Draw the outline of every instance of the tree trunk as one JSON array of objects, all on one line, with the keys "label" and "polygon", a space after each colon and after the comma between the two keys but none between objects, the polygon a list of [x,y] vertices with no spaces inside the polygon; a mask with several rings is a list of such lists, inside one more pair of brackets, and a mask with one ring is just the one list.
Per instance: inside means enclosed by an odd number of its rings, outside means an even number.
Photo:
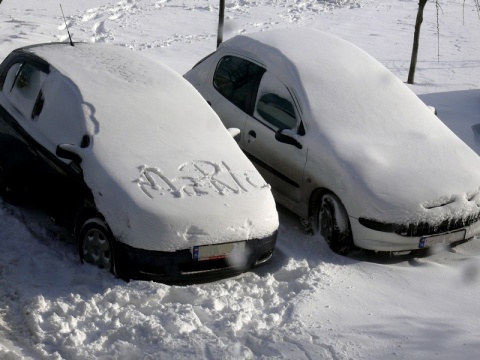
[{"label": "tree trunk", "polygon": [[224,18],[225,0],[220,0],[219,11],[219,19],[217,35],[217,48],[222,43],[223,39],[223,34]]},{"label": "tree trunk", "polygon": [[409,72],[408,77],[408,84],[414,84],[414,79],[417,60],[419,43],[421,25],[423,21],[423,12],[426,4],[428,0],[419,0],[419,6],[416,19],[414,35],[414,39],[411,59]]}]

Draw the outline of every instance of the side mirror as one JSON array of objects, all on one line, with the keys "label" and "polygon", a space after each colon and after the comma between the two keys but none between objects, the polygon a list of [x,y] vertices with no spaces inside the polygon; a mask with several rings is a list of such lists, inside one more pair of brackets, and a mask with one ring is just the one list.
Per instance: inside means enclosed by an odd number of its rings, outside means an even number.
[{"label": "side mirror", "polygon": [[288,134],[289,132],[292,133],[291,131],[285,130],[278,130],[275,134],[275,139],[280,142],[283,143],[295,146],[299,149],[303,148],[302,144],[296,139],[294,134]]},{"label": "side mirror", "polygon": [[61,144],[57,146],[56,151],[56,155],[61,158],[69,160],[71,160],[75,163],[79,165],[82,161],[82,160],[81,156],[76,152],[77,148],[75,145],[67,144]]},{"label": "side mirror", "polygon": [[433,106],[427,105],[430,110],[436,115],[438,115],[437,109]]},{"label": "side mirror", "polygon": [[241,130],[237,128],[229,128],[227,129],[231,136],[233,137],[236,142],[239,142],[240,140],[241,134]]}]

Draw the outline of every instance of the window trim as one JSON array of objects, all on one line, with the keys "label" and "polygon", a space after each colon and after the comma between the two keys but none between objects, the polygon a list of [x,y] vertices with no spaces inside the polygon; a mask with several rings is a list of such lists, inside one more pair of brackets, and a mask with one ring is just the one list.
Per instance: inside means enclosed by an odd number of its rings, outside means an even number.
[{"label": "window trim", "polygon": [[0,91],[3,91],[3,89],[7,74],[11,67],[16,63],[22,63],[22,67],[25,62],[37,68],[41,71],[48,75],[50,72],[50,65],[44,60],[37,56],[33,54],[27,53],[21,50],[15,50],[6,58],[2,64],[3,65],[0,69],[1,70],[0,79]]},{"label": "window trim", "polygon": [[[295,107],[294,103],[288,99],[283,98],[274,92],[270,92],[263,95],[256,102],[256,112],[260,117],[263,121],[271,125],[271,126],[280,130],[289,129],[289,130],[297,128],[299,121]],[[289,127],[287,123],[281,120],[280,117],[274,116],[270,113],[260,108],[260,103],[263,103],[262,99],[267,95],[271,95],[279,99],[285,100],[290,105],[293,112],[293,116],[290,116],[294,122],[293,126]],[[272,102],[272,106],[278,109],[283,113],[290,115],[288,111],[285,107],[279,106],[278,102]],[[282,128],[276,126],[275,122],[285,126]],[[273,118],[269,121],[268,117]],[[254,116],[254,118],[258,118]]]},{"label": "window trim", "polygon": [[[276,76],[273,73],[272,75],[276,78],[284,85],[293,100],[292,104],[296,112],[296,116],[298,116],[297,122],[295,126],[291,130],[295,131],[298,135],[302,136],[306,135],[306,128],[305,123],[303,119],[303,113],[299,105],[298,100],[294,92]],[[278,132],[279,128],[277,128],[272,124],[263,119],[259,119],[258,117],[254,116],[254,112],[256,100],[257,97],[261,79],[260,79],[256,89],[256,95],[253,101],[252,107],[250,116],[261,124],[268,128],[274,132]],[[263,73],[262,76],[263,79]]]},{"label": "window trim", "polygon": [[[212,76],[212,85],[215,90],[222,96],[232,104],[239,109],[252,117],[254,109],[256,97],[261,79],[266,71],[266,68],[261,64],[254,60],[247,57],[232,53],[223,54],[217,62]],[[226,57],[235,57],[254,64],[259,67],[259,71],[256,73],[252,90],[251,94],[246,99],[245,109],[241,108],[230,99],[221,92],[215,83],[215,76],[221,63]]]},{"label": "window trim", "polygon": [[[279,131],[270,124],[265,121],[254,116],[255,104],[260,84],[264,74],[268,71],[267,66],[255,59],[232,51],[227,51],[222,54],[216,62],[211,78],[212,82],[211,85],[219,94],[240,110],[244,112],[251,117],[256,120],[261,124],[274,132]],[[246,106],[245,110],[240,108],[218,90],[214,82],[214,77],[220,63],[226,56],[233,56],[251,62],[260,67],[263,71],[259,72],[253,88],[252,94]],[[297,132],[298,135],[302,136],[306,135],[308,128],[305,123],[303,111],[299,101],[295,92],[282,82],[282,83],[287,89],[293,100],[294,109],[296,109],[299,120],[297,124],[293,129]],[[197,63],[195,66],[215,54],[217,52],[213,52]]]},{"label": "window trim", "polygon": [[[11,58],[2,69],[2,73],[0,75],[0,92],[2,92],[11,94],[16,86],[20,75],[25,67],[30,67],[44,75],[44,80],[50,75],[50,68],[46,62],[40,62],[32,60],[30,57],[16,56]],[[14,101],[10,98],[8,98],[8,103],[12,106],[26,119],[37,120],[43,109],[45,98],[43,91],[42,85],[41,85],[35,97],[35,101],[33,102],[32,111],[28,115],[19,110]],[[19,65],[12,83],[10,89],[4,89],[7,76],[11,69],[18,64]]]}]

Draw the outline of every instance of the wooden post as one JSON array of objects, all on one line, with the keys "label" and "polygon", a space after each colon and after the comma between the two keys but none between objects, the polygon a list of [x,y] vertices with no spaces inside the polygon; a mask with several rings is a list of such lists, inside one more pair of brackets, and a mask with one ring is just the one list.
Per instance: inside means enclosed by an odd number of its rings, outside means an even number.
[{"label": "wooden post", "polygon": [[219,13],[219,18],[217,36],[217,48],[222,43],[223,39],[224,16],[225,2],[225,0],[220,0]]},{"label": "wooden post", "polygon": [[419,0],[419,6],[416,19],[414,35],[414,39],[412,52],[410,66],[407,83],[410,84],[414,84],[414,80],[417,60],[419,44],[420,32],[421,25],[423,21],[423,12],[426,4],[428,0]]}]

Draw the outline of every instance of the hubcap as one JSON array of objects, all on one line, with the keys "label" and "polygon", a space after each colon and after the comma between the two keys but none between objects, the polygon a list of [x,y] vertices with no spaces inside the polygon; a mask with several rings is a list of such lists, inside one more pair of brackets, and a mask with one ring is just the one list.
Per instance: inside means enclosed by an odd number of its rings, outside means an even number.
[{"label": "hubcap", "polygon": [[107,238],[103,232],[104,231],[94,228],[86,231],[83,241],[83,253],[84,259],[88,262],[93,264],[101,268],[104,268],[110,270],[112,262],[110,244]]}]

